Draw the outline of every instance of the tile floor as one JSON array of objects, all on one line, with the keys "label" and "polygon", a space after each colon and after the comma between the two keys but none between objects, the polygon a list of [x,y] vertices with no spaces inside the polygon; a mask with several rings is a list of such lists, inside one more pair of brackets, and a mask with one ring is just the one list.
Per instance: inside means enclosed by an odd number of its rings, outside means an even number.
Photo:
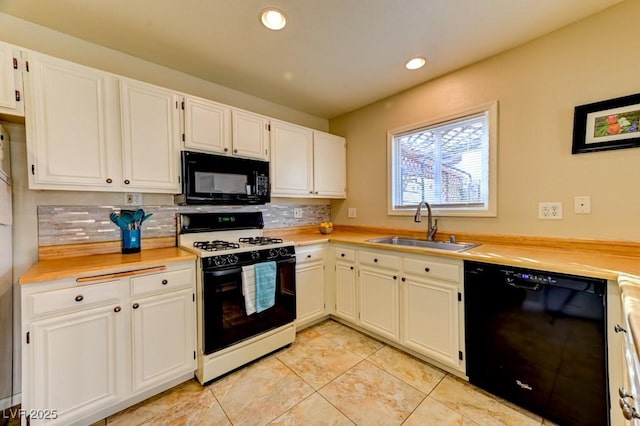
[{"label": "tile floor", "polygon": [[187,382],[101,421],[95,425],[366,425],[545,425],[550,424],[539,417],[483,392],[463,381],[430,365],[334,321],[329,320],[299,332],[294,344],[219,379],[204,387],[194,380]]}]

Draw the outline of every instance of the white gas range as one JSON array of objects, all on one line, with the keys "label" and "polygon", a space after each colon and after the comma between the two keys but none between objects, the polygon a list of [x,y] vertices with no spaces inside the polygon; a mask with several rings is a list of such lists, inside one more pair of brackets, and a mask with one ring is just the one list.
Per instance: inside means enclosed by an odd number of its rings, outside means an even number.
[{"label": "white gas range", "polygon": [[295,251],[293,243],[277,238],[267,238],[262,235],[263,221],[261,212],[239,213],[199,213],[179,215],[178,246],[198,255],[197,280],[198,348],[198,367],[196,375],[203,384],[264,355],[289,344],[295,340],[296,299],[295,294]]}]

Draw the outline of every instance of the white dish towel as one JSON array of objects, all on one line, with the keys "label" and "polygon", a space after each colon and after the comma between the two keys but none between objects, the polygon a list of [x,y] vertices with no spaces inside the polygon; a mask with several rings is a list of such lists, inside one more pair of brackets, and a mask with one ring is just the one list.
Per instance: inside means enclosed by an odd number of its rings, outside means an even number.
[{"label": "white dish towel", "polygon": [[242,292],[244,297],[245,303],[245,308],[247,316],[248,316],[256,312],[256,308],[255,299],[256,291],[255,272],[254,265],[242,266]]}]

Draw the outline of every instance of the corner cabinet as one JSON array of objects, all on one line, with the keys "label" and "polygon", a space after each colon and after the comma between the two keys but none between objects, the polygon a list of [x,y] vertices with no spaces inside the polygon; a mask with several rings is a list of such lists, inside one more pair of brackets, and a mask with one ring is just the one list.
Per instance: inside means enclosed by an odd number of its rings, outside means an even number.
[{"label": "corner cabinet", "polygon": [[344,138],[316,131],[300,126],[273,120],[271,124],[271,160],[272,196],[281,197],[330,198],[346,198],[346,143]]},{"label": "corner cabinet", "polygon": [[15,116],[24,116],[24,100],[22,94],[22,64],[21,51],[16,47],[6,43],[0,42],[0,114],[5,114]]},{"label": "corner cabinet", "polygon": [[125,188],[139,191],[176,193],[180,192],[179,171],[179,154],[181,99],[175,92],[159,87],[123,78],[120,82],[122,132],[122,145],[124,172],[123,184]]},{"label": "corner cabinet", "polygon": [[195,263],[187,262],[158,267],[162,272],[146,273],[148,269],[113,272],[121,278],[109,279],[107,275],[80,277],[22,286],[22,407],[27,413],[53,410],[47,418],[29,418],[27,424],[53,424],[90,423],[101,419],[139,401],[191,378],[195,369]]},{"label": "corner cabinet", "polygon": [[298,329],[326,316],[325,285],[325,245],[312,245],[296,249],[296,326]]}]

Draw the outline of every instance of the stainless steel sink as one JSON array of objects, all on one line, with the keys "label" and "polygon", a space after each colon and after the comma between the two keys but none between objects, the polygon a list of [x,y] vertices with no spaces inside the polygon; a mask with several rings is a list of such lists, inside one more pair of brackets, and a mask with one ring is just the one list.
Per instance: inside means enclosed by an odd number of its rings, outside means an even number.
[{"label": "stainless steel sink", "polygon": [[479,246],[480,244],[459,242],[454,243],[442,241],[432,241],[403,237],[394,236],[392,237],[388,237],[366,240],[369,242],[383,244],[388,244],[398,246],[426,248],[447,251],[460,252]]}]

